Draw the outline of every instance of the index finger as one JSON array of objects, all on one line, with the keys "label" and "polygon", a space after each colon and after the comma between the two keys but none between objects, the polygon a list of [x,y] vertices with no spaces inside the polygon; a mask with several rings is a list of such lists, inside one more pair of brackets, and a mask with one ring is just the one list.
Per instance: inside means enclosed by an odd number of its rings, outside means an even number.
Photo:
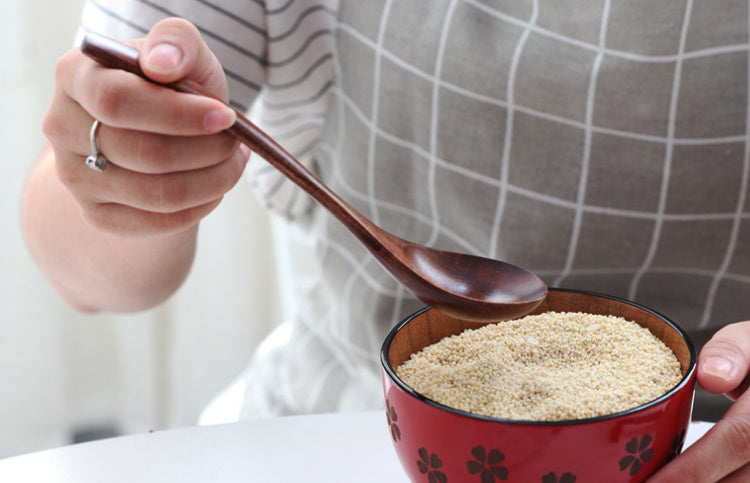
[{"label": "index finger", "polygon": [[117,69],[106,68],[80,54],[72,56],[69,60],[73,65],[67,69],[62,69],[58,81],[65,92],[95,118],[112,127],[182,136],[212,134],[231,126],[235,118],[235,112],[221,101],[204,96],[183,93],[152,83],[137,76]]}]

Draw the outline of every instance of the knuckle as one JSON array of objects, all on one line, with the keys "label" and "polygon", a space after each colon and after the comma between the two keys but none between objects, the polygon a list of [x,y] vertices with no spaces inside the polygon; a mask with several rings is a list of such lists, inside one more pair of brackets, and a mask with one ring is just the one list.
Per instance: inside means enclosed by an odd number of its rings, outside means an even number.
[{"label": "knuckle", "polygon": [[672,462],[659,472],[659,476],[663,476],[662,481],[678,482],[683,483],[700,483],[706,480],[705,469],[702,465],[698,463],[699,459],[693,458],[685,458],[680,456]]},{"label": "knuckle", "polygon": [[56,83],[60,84],[69,64],[69,58],[68,54],[64,54],[55,63],[53,75]]},{"label": "knuckle", "polygon": [[180,164],[183,159],[179,144],[173,141],[166,140],[157,134],[142,132],[127,132],[127,143],[120,141],[120,145],[127,150],[127,158],[133,163],[133,168],[144,173],[158,175],[180,170]]},{"label": "knuckle", "polygon": [[196,207],[190,208],[169,213],[154,213],[151,225],[156,230],[163,233],[180,231],[197,224],[210,210],[204,204]]},{"label": "knuckle", "polygon": [[99,231],[122,237],[135,237],[174,232],[184,229],[198,222],[203,215],[192,209],[170,213],[163,213],[144,211],[123,205],[108,203],[86,203],[81,205],[81,216],[88,225]]},{"label": "knuckle", "polygon": [[80,183],[81,177],[81,170],[72,168],[72,162],[68,162],[68,160],[62,160],[56,155],[55,172],[58,179],[62,185],[75,195],[75,187]]},{"label": "knuckle", "polygon": [[61,184],[70,191],[72,192],[77,183],[78,178],[73,172],[73,170],[58,167],[57,172],[57,176]]},{"label": "knuckle", "polygon": [[105,122],[110,122],[121,118],[124,108],[127,103],[127,97],[123,87],[114,83],[98,83],[94,88],[95,92],[93,94],[94,104],[93,109],[96,113],[96,117]]},{"label": "knuckle", "polygon": [[228,189],[232,187],[237,183],[244,173],[245,163],[244,157],[241,150],[237,149],[230,159],[225,163],[227,172],[227,177]]},{"label": "knuckle", "polygon": [[57,115],[56,111],[51,108],[47,110],[42,119],[41,128],[44,135],[54,146],[61,140],[65,139],[66,127],[67,125],[61,116]]},{"label": "knuckle", "polygon": [[168,175],[157,175],[154,180],[154,184],[152,189],[150,195],[155,211],[162,213],[172,213],[176,212],[189,203],[189,191],[186,184],[172,176]]},{"label": "knuckle", "polygon": [[70,119],[65,113],[56,95],[42,117],[41,122],[41,130],[43,134],[53,146],[70,145],[75,137],[71,131]]},{"label": "knuckle", "polygon": [[242,175],[242,165],[234,156],[226,160],[219,166],[217,166],[215,177],[212,184],[213,188],[210,194],[212,196],[222,196],[234,187]]},{"label": "knuckle", "polygon": [[103,232],[114,233],[118,232],[118,225],[116,217],[112,216],[111,210],[107,210],[103,204],[95,203],[85,203],[81,205],[81,213],[84,220],[87,224],[98,230]]},{"label": "knuckle", "polygon": [[226,163],[225,174],[223,178],[223,182],[221,188],[223,193],[229,191],[237,182],[241,176],[242,172],[240,168],[238,163],[233,160],[230,162]]},{"label": "knuckle", "polygon": [[728,456],[732,461],[743,462],[750,459],[750,415],[735,415],[726,417],[717,423],[726,436],[724,439],[725,447]]},{"label": "knuckle", "polygon": [[184,210],[166,214],[161,214],[162,219],[160,225],[169,231],[174,231],[182,229],[192,225],[199,220],[196,220],[192,210]]},{"label": "knuckle", "polygon": [[160,166],[165,158],[163,151],[164,149],[162,145],[153,141],[153,137],[142,135],[131,135],[129,138],[129,144],[133,157],[142,165],[142,169],[151,172],[155,167]]},{"label": "knuckle", "polygon": [[221,153],[223,159],[229,158],[234,155],[241,154],[241,152],[239,149],[240,142],[232,136],[227,134],[221,133],[219,143],[219,149]]},{"label": "knuckle", "polygon": [[66,53],[59,58],[55,64],[54,71],[54,77],[57,84],[62,84],[72,70],[75,64],[75,57],[80,53],[75,50],[71,50]]}]

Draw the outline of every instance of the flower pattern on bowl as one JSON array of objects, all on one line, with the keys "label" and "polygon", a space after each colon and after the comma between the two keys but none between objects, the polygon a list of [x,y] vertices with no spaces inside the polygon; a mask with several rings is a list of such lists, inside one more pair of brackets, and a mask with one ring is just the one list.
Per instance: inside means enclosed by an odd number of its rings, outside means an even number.
[{"label": "flower pattern on bowl", "polygon": [[423,447],[418,450],[419,458],[417,461],[417,465],[421,473],[427,475],[429,483],[447,483],[447,476],[440,469],[443,464],[441,459],[434,453],[431,454]]},{"label": "flower pattern on bowl", "polygon": [[493,483],[496,481],[505,481],[508,477],[509,471],[506,467],[501,465],[505,459],[505,455],[496,449],[491,449],[488,454],[485,447],[480,445],[475,447],[471,450],[474,459],[467,461],[466,465],[469,473],[475,475],[480,473],[481,483]]},{"label": "flower pattern on bowl", "polygon": [[394,406],[390,404],[390,402],[386,399],[386,413],[388,425],[394,442],[400,441],[401,437],[401,433],[397,423],[398,417]]},{"label": "flower pattern on bowl", "polygon": [[576,476],[569,472],[564,473],[558,477],[557,473],[551,472],[542,477],[542,483],[572,483],[576,482],[577,478]]},{"label": "flower pattern on bowl", "polygon": [[653,454],[653,449],[649,447],[653,440],[652,435],[646,434],[639,440],[635,436],[624,446],[628,454],[619,460],[620,471],[624,471],[629,468],[629,473],[632,477],[637,474],[642,470],[643,464],[649,462]]}]

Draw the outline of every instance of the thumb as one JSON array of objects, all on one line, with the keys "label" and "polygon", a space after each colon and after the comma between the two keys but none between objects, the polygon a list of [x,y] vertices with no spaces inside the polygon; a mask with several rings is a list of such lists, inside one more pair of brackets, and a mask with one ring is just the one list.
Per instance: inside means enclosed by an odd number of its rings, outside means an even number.
[{"label": "thumb", "polygon": [[224,73],[218,60],[203,40],[197,28],[185,19],[171,18],[159,22],[151,30],[142,43],[139,56],[141,68],[148,77],[161,83],[183,82],[202,94],[218,98],[226,102],[228,95],[227,83]]},{"label": "thumb", "polygon": [[704,347],[701,351],[698,362],[698,382],[706,391],[717,394],[725,393],[734,400],[745,390],[743,382],[750,369],[750,321],[744,321],[726,326],[718,331]]}]

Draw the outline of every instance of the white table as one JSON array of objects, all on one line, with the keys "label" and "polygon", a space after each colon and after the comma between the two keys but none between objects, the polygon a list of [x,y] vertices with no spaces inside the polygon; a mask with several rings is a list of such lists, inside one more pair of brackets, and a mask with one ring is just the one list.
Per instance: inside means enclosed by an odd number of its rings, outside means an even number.
[{"label": "white table", "polygon": [[[328,483],[347,482],[408,483],[393,449],[384,413],[366,412],[287,417],[211,426],[202,426],[113,438],[58,448],[0,460],[0,482],[91,483],[251,482],[256,483],[315,482]],[[688,433],[688,445],[711,427],[706,423],[693,423]]]}]

